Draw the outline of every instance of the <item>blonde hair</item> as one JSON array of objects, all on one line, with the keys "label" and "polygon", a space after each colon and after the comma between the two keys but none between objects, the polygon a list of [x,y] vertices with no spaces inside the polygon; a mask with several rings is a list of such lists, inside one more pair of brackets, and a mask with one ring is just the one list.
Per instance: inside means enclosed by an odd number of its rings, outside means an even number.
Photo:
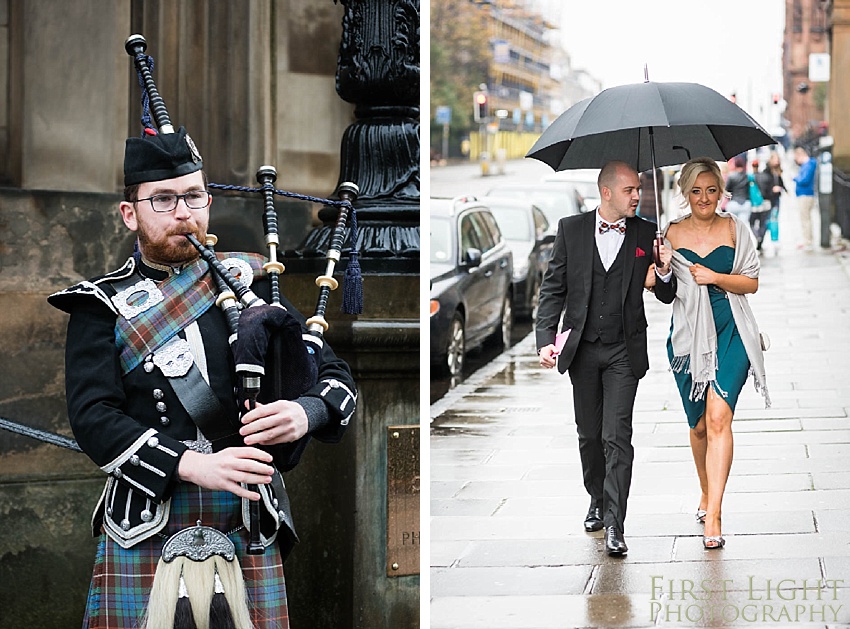
[{"label": "blonde hair", "polygon": [[713,159],[705,157],[700,157],[688,161],[681,169],[678,183],[683,199],[680,205],[683,209],[689,207],[688,192],[693,186],[697,177],[701,174],[707,172],[713,174],[716,180],[718,188],[720,189],[720,198],[726,196],[725,183],[719,167]]}]

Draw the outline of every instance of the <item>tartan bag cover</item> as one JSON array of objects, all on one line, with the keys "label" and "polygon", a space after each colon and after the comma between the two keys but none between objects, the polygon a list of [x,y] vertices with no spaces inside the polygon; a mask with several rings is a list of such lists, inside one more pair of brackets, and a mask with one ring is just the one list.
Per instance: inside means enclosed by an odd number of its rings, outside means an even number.
[{"label": "tartan bag cover", "polygon": [[[216,290],[208,265],[203,259],[198,259],[183,269],[179,274],[175,274],[164,280],[157,286],[164,297],[159,303],[131,318],[119,317],[116,323],[116,341],[123,376],[143,362],[144,358],[175,336],[182,329],[197,319],[216,302]],[[237,258],[249,263],[256,277],[262,274],[264,258],[258,254],[229,252],[216,254],[219,259]]]}]

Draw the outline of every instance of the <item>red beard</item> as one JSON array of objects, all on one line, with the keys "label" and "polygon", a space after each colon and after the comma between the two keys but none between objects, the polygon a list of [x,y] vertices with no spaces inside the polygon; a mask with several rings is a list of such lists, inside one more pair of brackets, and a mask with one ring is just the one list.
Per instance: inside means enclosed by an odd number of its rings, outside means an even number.
[{"label": "red beard", "polygon": [[[145,231],[140,228],[138,235],[140,248],[145,257],[152,262],[170,265],[179,264],[185,264],[193,261],[200,256],[198,251],[186,238],[181,238],[176,243],[173,237],[179,234],[172,234],[156,242],[152,242]],[[195,236],[199,242],[204,243],[206,239],[206,231],[197,228],[189,233]]]}]

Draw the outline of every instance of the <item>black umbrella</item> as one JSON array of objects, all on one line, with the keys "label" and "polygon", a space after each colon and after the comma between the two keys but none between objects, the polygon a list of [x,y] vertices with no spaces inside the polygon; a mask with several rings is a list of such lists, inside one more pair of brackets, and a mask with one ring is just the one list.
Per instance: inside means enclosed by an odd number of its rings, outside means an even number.
[{"label": "black umbrella", "polygon": [[643,83],[618,86],[604,90],[597,95],[579,102],[560,115],[543,133],[525,157],[541,160],[557,171],[585,168],[600,168],[611,160],[625,161],[639,171],[652,170],[654,178],[656,167],[684,163],[692,157],[704,156],[719,160],[727,160],[752,148],[775,143],[768,133],[742,109],[712,89],[695,83],[656,83],[647,80]]}]

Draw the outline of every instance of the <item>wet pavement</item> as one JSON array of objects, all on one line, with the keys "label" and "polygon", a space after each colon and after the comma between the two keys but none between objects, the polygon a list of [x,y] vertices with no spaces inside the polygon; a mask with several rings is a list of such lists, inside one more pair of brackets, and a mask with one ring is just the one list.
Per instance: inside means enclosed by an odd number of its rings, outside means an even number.
[{"label": "wet pavement", "polygon": [[601,533],[585,534],[582,524],[589,500],[582,485],[569,378],[538,367],[531,334],[478,370],[431,406],[431,625],[433,629],[588,627],[850,627],[850,257],[827,251],[805,253],[794,249],[797,217],[789,202],[780,219],[781,250],[765,247],[759,292],[749,299],[760,326],[773,343],[765,357],[772,407],[767,410],[749,379],[740,397],[734,423],[735,455],[722,513],[726,548],[706,552],[702,546],[702,529],[694,519],[699,493],[681,402],[667,363],[665,346],[671,309],[648,297],[650,371],[639,386],[634,415],[635,464],[626,527],[629,555],[620,559],[606,556]]}]

